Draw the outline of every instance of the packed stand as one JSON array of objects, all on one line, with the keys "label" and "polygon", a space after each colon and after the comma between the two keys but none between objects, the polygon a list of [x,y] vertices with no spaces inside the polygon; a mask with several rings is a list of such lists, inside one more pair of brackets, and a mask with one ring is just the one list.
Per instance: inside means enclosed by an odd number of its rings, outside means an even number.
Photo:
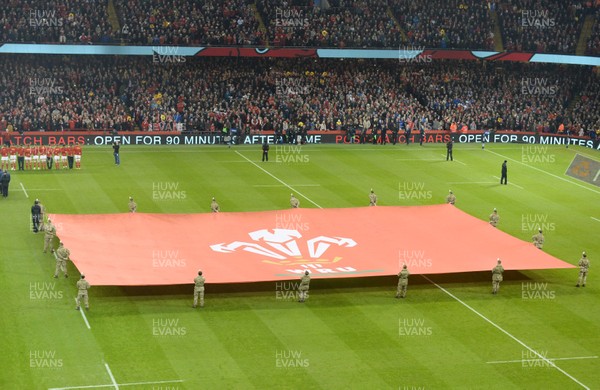
[{"label": "packed stand", "polygon": [[92,0],[88,1],[68,0],[30,0],[25,2],[18,0],[3,0],[0,5],[0,42],[31,43],[79,43],[84,44],[113,42],[115,35],[109,22],[107,7],[108,0]]},{"label": "packed stand", "polygon": [[498,68],[489,63],[463,62],[458,67],[456,62],[450,63],[441,62],[422,65],[417,69],[408,69],[401,74],[409,86],[414,86],[414,93],[434,117],[442,121],[441,127],[446,128],[454,127],[458,129],[465,127],[472,130],[479,129],[511,130],[552,133],[557,132],[561,124],[577,126],[569,120],[566,110],[576,91],[580,90],[590,76],[588,71],[574,73],[567,69],[538,64],[518,64],[510,63]]},{"label": "packed stand", "polygon": [[[157,64],[146,58],[118,57],[71,57],[61,58],[18,56],[1,56],[0,65],[6,71],[0,76],[4,87],[0,92],[0,131],[135,130],[149,131],[166,130],[221,132],[224,128],[246,134],[267,130],[286,130],[302,123],[305,130],[346,130],[379,126],[391,129],[409,123],[415,129],[461,131],[465,129],[502,129],[542,132],[559,132],[562,124],[573,134],[598,129],[598,79],[588,67],[572,73],[572,68],[537,64],[470,62],[399,63],[395,61],[288,59],[259,59],[199,58],[180,63]],[[579,104],[572,113],[567,109],[574,98]],[[587,84],[585,96],[579,99],[577,92]]]},{"label": "packed stand", "polygon": [[591,34],[587,42],[586,53],[588,55],[596,56],[600,56],[600,2],[596,8],[595,17],[595,22],[592,28]]},{"label": "packed stand", "polygon": [[504,0],[499,3],[498,11],[503,35],[504,49],[508,51],[525,51],[572,54],[575,52],[585,13],[588,11],[585,0],[549,0],[542,2],[535,0]]},{"label": "packed stand", "polygon": [[593,76],[588,76],[588,79],[579,99],[578,98],[572,108],[571,115],[572,121],[576,125],[571,134],[580,135],[592,135],[595,131],[599,137],[600,135],[596,130],[600,129],[600,117],[598,114],[600,111],[600,71],[596,70]]},{"label": "packed stand", "polygon": [[121,24],[121,37],[124,41],[132,44],[153,45],[264,45],[264,38],[253,10],[247,0],[217,0],[195,1],[163,0],[115,0]]},{"label": "packed stand", "polygon": [[[109,0],[32,0],[24,2],[17,0],[4,0],[0,6],[0,42],[91,44],[125,43],[137,45],[158,45],[267,46],[287,46],[347,48],[390,48],[415,47],[484,50],[492,50],[494,46],[493,21],[490,10],[497,10],[505,49],[509,51],[522,51],[574,53],[584,17],[595,10],[589,0],[550,0],[543,2],[536,0],[503,0],[499,1],[453,0],[414,1],[408,0],[331,0],[318,7],[313,0],[216,0],[194,1],[164,0],[113,0],[119,23],[118,31],[114,31],[109,19],[108,6]],[[597,55],[600,49],[600,28],[597,22],[587,46],[587,54]],[[267,29],[259,26],[261,17]],[[253,4],[260,15],[258,19]]]},{"label": "packed stand", "polygon": [[361,0],[355,1],[343,0],[329,1],[330,7],[313,6],[313,1],[307,0],[257,0],[257,8],[269,32],[270,43],[275,46],[298,46],[343,48],[348,47],[392,47],[397,48],[401,43],[400,33],[392,18],[387,14],[387,1],[377,0]]},{"label": "packed stand", "polygon": [[428,48],[477,49],[491,50],[494,46],[494,36],[492,30],[493,23],[490,17],[489,10],[487,3],[479,0],[436,0],[429,2],[417,2],[410,0],[389,0],[392,11],[406,34],[408,44],[412,46],[420,46]]}]

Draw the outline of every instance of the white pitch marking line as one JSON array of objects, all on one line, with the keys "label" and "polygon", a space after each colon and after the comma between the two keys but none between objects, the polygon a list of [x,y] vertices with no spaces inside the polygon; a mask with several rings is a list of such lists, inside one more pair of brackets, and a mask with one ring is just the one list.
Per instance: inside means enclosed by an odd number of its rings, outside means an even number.
[{"label": "white pitch marking line", "polygon": [[29,199],[29,196],[22,182],[20,182],[20,185],[27,199],[28,197]]},{"label": "white pitch marking line", "polygon": [[533,166],[523,163],[517,160],[513,159],[492,151],[488,149],[488,152],[495,154],[506,159],[520,164],[530,168],[549,175],[558,179],[577,186],[588,190],[596,193],[600,194],[600,191],[595,190],[591,188],[589,188],[578,183],[568,180],[564,178],[551,173]]},{"label": "white pitch marking line", "polygon": [[578,384],[585,389],[590,390],[589,387],[585,385],[574,377],[559,367],[551,361],[518,339],[510,333],[477,311],[469,305],[464,302],[444,288],[434,282],[425,275],[420,275],[424,278],[448,295],[493,326],[509,337],[541,359],[542,360],[550,364],[554,368]]},{"label": "white pitch marking line", "polygon": [[118,390],[119,388],[119,386],[116,381],[107,363],[104,364],[107,371],[113,384],[115,389]]},{"label": "white pitch marking line", "polygon": [[50,388],[47,390],[60,390],[79,389],[98,388],[114,387],[113,383],[109,385],[97,385],[77,386],[64,387],[56,388]]},{"label": "white pitch marking line", "polygon": [[[90,325],[85,315],[84,310],[81,306],[79,310],[86,325],[88,329],[91,329]],[[77,303],[77,298],[75,298],[75,302]]]},{"label": "white pitch marking line", "polygon": [[600,222],[600,219],[594,217],[590,217],[593,219],[599,222]]},{"label": "white pitch marking line", "polygon": [[[451,160],[446,160],[449,161],[454,161],[464,165],[468,165],[467,164],[455,159]],[[447,156],[444,154],[440,154],[445,157]]]},{"label": "white pitch marking line", "polygon": [[[524,188],[511,182],[512,183],[507,183],[509,184],[518,187],[516,188],[524,189]],[[496,179],[501,180],[499,177],[495,176],[492,176]]]},{"label": "white pitch marking line", "polygon": [[395,159],[395,161],[440,161],[440,159],[403,159],[397,158],[399,159]]},{"label": "white pitch marking line", "polygon": [[[574,360],[591,359],[595,359],[599,357],[597,356],[582,356],[578,357],[574,357],[556,358],[551,358],[547,359],[550,361],[565,360]],[[543,359],[521,359],[519,360],[495,361],[485,362],[488,364],[497,364],[510,363],[514,363],[528,361],[539,361]]]},{"label": "white pitch marking line", "polygon": [[[175,383],[183,383],[183,380],[171,380],[169,381],[160,381],[138,382],[122,383],[117,385],[122,387],[140,385],[154,384]],[[114,387],[114,383],[109,385],[96,385],[80,386],[76,386],[56,388],[50,388],[47,390],[63,390],[76,389],[97,388]]]},{"label": "white pitch marking line", "polygon": [[139,385],[150,384],[154,384],[173,383],[182,383],[185,381],[181,380],[173,380],[171,381],[164,381],[144,382],[133,382],[129,383],[119,384],[119,386],[124,386],[122,387],[129,386]]},{"label": "white pitch marking line", "polygon": [[249,162],[282,184],[307,200],[316,206],[321,209],[322,207],[317,204],[313,201],[303,194],[296,190],[291,186],[281,180],[263,168],[237,151],[235,151],[236,153]]},{"label": "white pitch marking line", "polygon": [[498,182],[491,182],[487,181],[489,182],[450,182],[447,184],[494,184]]},{"label": "white pitch marking line", "polygon": [[[319,187],[322,185],[318,184],[296,184],[298,185],[293,185],[291,186],[298,187]],[[285,187],[285,185],[277,184],[273,184],[275,185],[253,185],[253,187]]]},{"label": "white pitch marking line", "polygon": [[518,187],[516,188],[524,189],[524,188],[511,182],[511,183],[508,184]]}]

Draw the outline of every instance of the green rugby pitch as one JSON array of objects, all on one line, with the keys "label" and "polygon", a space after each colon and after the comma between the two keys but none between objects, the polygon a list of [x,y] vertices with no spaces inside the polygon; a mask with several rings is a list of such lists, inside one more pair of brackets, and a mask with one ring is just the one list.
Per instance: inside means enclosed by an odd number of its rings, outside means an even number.
[{"label": "green rugby pitch", "polygon": [[[2,355],[0,389],[92,388],[173,389],[321,388],[326,389],[504,389],[537,388],[557,389],[600,388],[598,324],[600,320],[597,262],[600,257],[600,188],[564,175],[576,152],[600,160],[596,151],[577,147],[529,145],[455,145],[454,162],[446,162],[444,144],[426,145],[341,145],[271,146],[270,163],[260,163],[260,146],[148,147],[122,146],[120,167],[114,165],[111,147],[85,147],[81,171],[13,172],[9,198],[0,200],[1,284],[4,288],[0,314]],[[89,329],[81,313],[74,310],[75,283],[80,273],[69,263],[70,279],[53,279],[54,257],[42,253],[43,237],[30,232],[30,205],[38,197],[50,213],[127,213],[127,196],[135,196],[140,212],[167,213],[210,212],[210,198],[216,196],[223,211],[273,210],[289,207],[289,192],[295,192],[303,207],[354,207],[367,205],[369,189],[374,188],[381,205],[414,205],[443,203],[449,188],[457,195],[457,207],[486,221],[495,206],[501,217],[499,229],[528,241],[540,225],[546,236],[545,251],[575,265],[584,249],[592,262],[587,288],[575,288],[577,269],[507,272],[498,296],[491,295],[490,273],[411,276],[406,300],[394,299],[395,277],[312,281],[309,300],[304,304],[296,303],[292,292],[296,282],[229,285],[207,285],[206,308],[193,310],[191,285],[160,287],[103,287],[90,289],[90,311],[84,312]],[[500,164],[507,159],[509,186],[499,186]],[[436,229],[435,221],[430,221],[432,246],[443,232]],[[108,247],[105,255],[120,258]],[[200,226],[189,238],[203,232]]]}]

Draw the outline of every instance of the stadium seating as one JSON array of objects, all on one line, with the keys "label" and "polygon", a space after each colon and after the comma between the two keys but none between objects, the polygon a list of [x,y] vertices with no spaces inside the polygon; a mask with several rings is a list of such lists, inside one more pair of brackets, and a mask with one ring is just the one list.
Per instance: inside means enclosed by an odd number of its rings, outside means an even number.
[{"label": "stadium seating", "polygon": [[[312,0],[221,0],[193,1],[161,0],[116,0],[109,6],[108,0],[75,1],[9,0],[0,3],[0,42],[107,44],[205,46],[283,46],[349,48],[435,48],[485,50],[494,50],[501,40],[504,50],[574,54],[586,15],[599,11],[589,0],[549,0],[545,2],[526,0],[479,1],[475,0],[357,0],[328,0],[329,7],[315,6]],[[600,46],[598,15],[587,43],[587,54],[598,55]]]},{"label": "stadium seating", "polygon": [[3,0],[0,5],[0,42],[51,43],[109,43],[114,41],[114,33],[109,22],[107,6],[108,0],[83,1],[71,0],[30,0],[25,2],[17,0]]},{"label": "stadium seating", "polygon": [[52,57],[14,56],[0,58],[4,88],[0,92],[0,112],[5,126],[11,122],[19,131],[42,130],[50,131],[83,129],[146,130],[178,130],[219,131],[223,127],[249,133],[262,130],[285,129],[303,121],[309,130],[357,129],[368,120],[367,128],[381,123],[383,127],[392,128],[402,119],[418,128],[449,130],[453,124],[459,129],[504,129],[556,133],[561,122],[574,134],[599,129],[597,115],[600,80],[590,68],[582,68],[577,72],[555,65],[509,63],[494,65],[490,63],[445,61],[399,65],[397,61],[348,61],[300,59],[270,60],[211,58],[190,59],[182,63],[159,64],[147,58],[117,57]]},{"label": "stadium seating", "polygon": [[391,9],[406,33],[409,45],[420,46],[431,48],[459,48],[463,49],[488,50],[493,49],[492,23],[486,2],[474,0],[438,0],[426,2],[416,2],[408,0],[390,0]]},{"label": "stadium seating", "polygon": [[263,34],[259,29],[255,15],[247,0],[215,0],[201,1],[155,0],[148,1],[136,0],[115,0],[122,27],[121,38],[131,44],[156,45],[260,45],[264,44]]},{"label": "stadium seating", "polygon": [[375,0],[345,1],[330,1],[332,8],[322,9],[312,6],[312,1],[297,1],[285,2],[274,0],[258,0],[257,7],[267,27],[270,41],[274,46],[349,47],[390,47],[397,48],[402,42],[400,33],[393,20],[387,13],[387,5],[385,1]]},{"label": "stadium seating", "polygon": [[499,10],[505,50],[514,51],[523,51],[565,53],[574,54],[583,20],[584,8],[582,1],[549,0],[542,2],[531,0],[511,0],[501,2]]}]

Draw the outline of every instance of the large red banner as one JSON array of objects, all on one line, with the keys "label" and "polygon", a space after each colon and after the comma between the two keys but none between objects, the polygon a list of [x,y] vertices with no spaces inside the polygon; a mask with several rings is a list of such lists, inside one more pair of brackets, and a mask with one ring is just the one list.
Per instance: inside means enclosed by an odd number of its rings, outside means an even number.
[{"label": "large red banner", "polygon": [[313,278],[334,278],[395,275],[405,263],[412,274],[448,273],[491,270],[500,257],[506,270],[569,268],[574,267],[536,248],[532,244],[513,237],[450,205],[401,207],[371,207],[336,209],[296,209],[256,212],[244,212],[201,214],[147,214],[141,213],[90,215],[54,215],[53,219],[60,238],[71,252],[71,259],[92,285],[162,285],[191,283],[198,270],[202,268],[208,283],[227,283],[286,280],[295,279],[309,269]]}]

